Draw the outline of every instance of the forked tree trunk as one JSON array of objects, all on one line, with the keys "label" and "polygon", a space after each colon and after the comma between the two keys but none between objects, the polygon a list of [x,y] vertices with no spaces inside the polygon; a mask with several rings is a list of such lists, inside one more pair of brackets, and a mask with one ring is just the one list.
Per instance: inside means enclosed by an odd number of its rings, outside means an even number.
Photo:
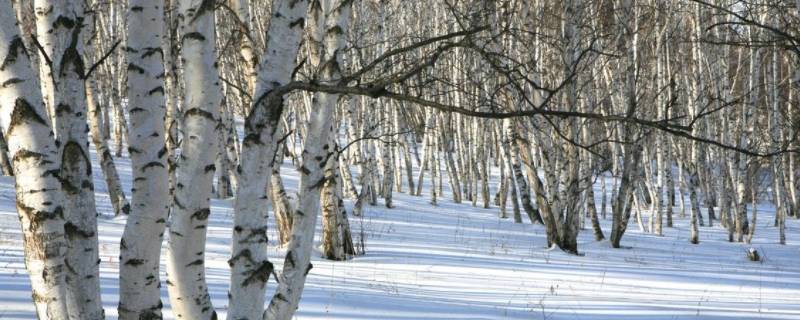
[{"label": "forked tree trunk", "polygon": [[[580,201],[581,193],[581,175],[579,153],[576,146],[568,143],[566,153],[566,180],[565,191],[566,199],[564,199],[565,213],[564,220],[562,223],[562,232],[560,233],[559,246],[564,251],[575,254],[578,254],[577,241],[581,214],[578,212],[581,205]],[[566,132],[574,138],[578,136],[578,124],[577,119],[572,119],[572,123]]]}]

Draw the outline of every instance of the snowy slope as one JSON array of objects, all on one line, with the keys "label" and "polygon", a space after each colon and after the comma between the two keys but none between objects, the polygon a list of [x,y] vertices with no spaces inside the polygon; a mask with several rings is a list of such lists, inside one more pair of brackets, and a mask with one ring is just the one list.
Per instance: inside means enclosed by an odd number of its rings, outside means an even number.
[{"label": "snowy slope", "polygon": [[[676,218],[676,228],[666,228],[664,237],[640,233],[633,220],[622,243],[628,249],[611,249],[607,242],[594,243],[590,229],[582,230],[579,247],[584,256],[574,256],[545,248],[544,228],[498,218],[498,209],[473,208],[469,203],[454,204],[446,197],[435,207],[428,204],[428,198],[395,193],[395,208],[367,207],[364,219],[350,218],[355,235],[364,230],[367,254],[346,262],[331,262],[315,258],[296,319],[761,319],[800,319],[800,221],[787,221],[788,245],[778,246],[776,229],[771,226],[774,215],[772,206],[759,207],[759,220],[753,246],[767,259],[760,264],[745,259],[746,245],[726,242],[727,234],[719,227],[700,227],[700,245],[689,245],[686,219]],[[27,275],[24,270],[20,232],[13,200],[13,179],[3,178],[0,182],[0,319],[30,319],[35,317]],[[232,213],[230,200],[213,200],[207,247],[207,272],[212,298],[221,318],[225,317]],[[95,168],[98,209],[104,217],[100,219],[101,273],[106,314],[111,319],[116,319],[118,246],[125,220],[109,218],[111,209],[99,168]],[[130,166],[124,159],[116,159],[125,188],[130,189]],[[297,174],[287,161],[283,170],[287,187],[292,190],[297,185]],[[272,245],[269,255],[279,271],[282,263],[283,252]],[[168,296],[162,291],[166,317],[170,318]],[[604,220],[603,227],[607,234],[611,221]],[[272,228],[270,238],[275,239],[276,233]],[[270,291],[276,286],[271,279]]]}]

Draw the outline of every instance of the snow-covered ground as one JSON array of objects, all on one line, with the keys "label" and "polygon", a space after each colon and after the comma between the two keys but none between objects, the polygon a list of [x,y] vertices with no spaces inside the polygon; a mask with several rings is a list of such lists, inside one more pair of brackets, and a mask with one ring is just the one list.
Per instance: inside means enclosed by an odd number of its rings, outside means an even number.
[{"label": "snow-covered ground", "polygon": [[[747,261],[745,254],[748,245],[727,242],[727,233],[719,227],[700,227],[700,245],[689,245],[687,221],[676,216],[676,228],[666,228],[662,237],[640,232],[633,219],[623,242],[625,249],[612,249],[607,242],[593,242],[590,228],[581,231],[579,250],[586,255],[576,256],[545,248],[544,228],[498,218],[498,208],[485,209],[451,202],[446,191],[438,206],[429,205],[427,197],[413,197],[403,193],[395,193],[395,208],[367,207],[364,219],[350,217],[355,236],[363,230],[367,254],[346,262],[330,262],[315,256],[296,319],[713,319],[800,319],[800,221],[787,221],[787,246],[777,245],[777,232],[772,226],[775,209],[765,204],[759,208],[759,221],[753,245],[766,259],[760,263]],[[24,268],[20,231],[13,201],[13,180],[5,178],[0,181],[0,319],[31,319],[35,317],[27,274]],[[221,318],[225,317],[232,213],[230,200],[213,200],[207,247],[207,272],[212,298]],[[95,168],[98,208],[102,216],[99,227],[103,298],[108,318],[115,320],[117,301],[118,243],[126,220],[109,218],[111,209],[99,168]],[[130,167],[126,159],[116,159],[124,187],[130,188]],[[297,176],[287,161],[283,171],[287,187],[292,190],[297,184]],[[283,251],[272,245],[269,255],[279,271],[282,263]],[[164,289],[165,316],[171,318],[168,298]],[[610,220],[601,222],[606,233],[610,230]],[[270,230],[270,239],[277,238],[274,228]],[[276,286],[271,278],[270,290]]]}]

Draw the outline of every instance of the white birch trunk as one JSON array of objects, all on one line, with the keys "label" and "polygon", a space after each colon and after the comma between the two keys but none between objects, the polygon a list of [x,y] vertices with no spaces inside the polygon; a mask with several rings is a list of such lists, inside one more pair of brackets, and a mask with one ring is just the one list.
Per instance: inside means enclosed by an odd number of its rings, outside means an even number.
[{"label": "white birch trunk", "polygon": [[245,132],[238,171],[239,178],[234,205],[234,229],[232,245],[232,256],[229,262],[231,269],[231,280],[228,319],[259,319],[264,310],[266,283],[274,268],[267,258],[267,222],[269,199],[266,192],[267,182],[271,180],[272,167],[281,165],[264,159],[274,159],[280,132],[280,120],[283,107],[283,98],[281,93],[276,94],[275,88],[290,82],[301,40],[308,1],[274,0],[272,4],[273,16],[269,22],[267,43],[258,70],[258,77],[254,93],[256,100],[246,119]]},{"label": "white birch trunk", "polygon": [[164,79],[164,59],[162,46],[164,21],[164,2],[160,0],[149,1],[141,0],[130,0],[127,20],[128,36],[127,50],[128,72],[127,88],[130,123],[129,147],[133,179],[132,198],[132,208],[125,227],[120,245],[120,302],[118,308],[120,319],[161,318],[160,279],[160,262],[162,242],[170,205],[169,178],[165,132],[165,117],[166,113]]},{"label": "white birch trunk", "polygon": [[[324,171],[324,183],[321,194],[321,212],[323,220],[322,253],[326,259],[338,261],[346,259],[342,238],[340,225],[341,211],[339,198],[336,193],[340,187],[337,180],[338,163],[335,153],[326,164]],[[328,144],[334,146],[333,135],[329,137]]]},{"label": "white birch trunk", "polygon": [[10,157],[9,156],[7,143],[4,136],[0,132],[0,170],[2,170],[2,175],[7,176],[13,176],[13,170]]},{"label": "white birch trunk", "polygon": [[515,180],[518,187],[519,195],[522,203],[522,207],[526,213],[532,224],[543,224],[542,218],[538,210],[534,208],[529,188],[522,171],[521,165],[518,157],[520,150],[519,145],[516,141],[518,137],[518,133],[514,131],[515,127],[511,123],[512,120],[507,119],[503,121],[503,149],[506,157],[510,165],[510,171]]},{"label": "white birch trunk", "polygon": [[165,81],[164,79],[166,112],[165,119],[165,135],[169,181],[169,195],[170,207],[174,194],[176,181],[177,157],[177,152],[179,141],[179,129],[180,121],[179,106],[182,100],[178,98],[181,90],[178,79],[178,55],[176,35],[177,31],[174,27],[175,23],[174,12],[176,11],[175,2],[178,0],[164,0],[164,17],[165,31],[161,45],[164,57]]},{"label": "white birch trunk", "polygon": [[48,116],[42,98],[37,74],[33,71],[9,1],[2,1],[0,5],[0,80],[4,85],[0,86],[0,124],[7,141],[15,177],[16,206],[22,228],[25,265],[30,277],[33,302],[39,319],[68,319],[65,276],[67,271],[65,264],[66,242],[64,231],[64,200],[60,182],[56,173],[60,170],[60,159]]},{"label": "white birch trunk", "polygon": [[118,173],[112,157],[110,149],[103,131],[104,122],[102,115],[103,114],[101,105],[96,97],[97,92],[96,81],[93,77],[92,79],[86,79],[86,93],[90,132],[92,141],[95,146],[100,162],[101,167],[115,216],[126,215],[130,213],[130,206],[126,198],[120,182]]},{"label": "white birch trunk", "polygon": [[294,208],[288,197],[282,181],[280,173],[280,165],[283,161],[285,145],[279,144],[276,151],[276,159],[273,165],[270,181],[270,187],[268,192],[271,196],[275,218],[279,234],[279,245],[283,246],[287,245],[290,239],[292,220],[292,215]]},{"label": "white birch trunk", "polygon": [[[381,191],[387,208],[393,208],[392,199],[392,194],[395,176],[395,162],[393,148],[392,146],[394,138],[389,136],[385,136],[382,140],[388,140],[384,142],[380,142],[383,170],[383,178]],[[383,123],[390,123],[390,110],[388,110],[388,105],[384,103],[380,111],[384,118]],[[385,135],[389,134],[390,132],[387,127],[384,127],[381,134]]]},{"label": "white birch trunk", "polygon": [[258,65],[258,57],[254,49],[253,39],[254,33],[252,29],[254,24],[251,20],[249,0],[232,0],[233,7],[240,26],[240,30],[243,35],[240,44],[240,54],[245,62],[245,69],[248,86],[248,90],[252,93],[255,88],[258,77],[257,69]]},{"label": "white birch trunk", "polygon": [[177,318],[202,320],[216,318],[206,284],[204,264],[207,221],[210,214],[209,202],[215,169],[214,162],[218,148],[215,129],[218,120],[221,97],[220,81],[216,64],[214,21],[214,6],[212,2],[201,0],[180,0],[178,4],[178,16],[182,36],[181,43],[181,58],[184,64],[185,99],[186,103],[183,114],[184,137],[181,143],[181,153],[178,160],[177,179],[169,233],[167,263],[168,290],[173,313]]},{"label": "white birch trunk", "polygon": [[[339,95],[320,93],[316,93],[312,104],[313,110],[309,117],[306,140],[302,156],[302,164],[300,168],[299,203],[294,215],[292,235],[284,263],[280,283],[263,318],[270,320],[289,320],[297,309],[307,275],[311,268],[310,259],[317,217],[320,209],[320,192],[325,181],[323,169],[336,153],[330,141],[335,127],[333,122],[334,110]],[[333,81],[340,77],[341,53],[345,45],[345,35],[348,29],[352,0],[322,0],[319,8],[312,8],[310,15],[311,30],[309,38],[312,64],[320,67],[319,73],[320,81]],[[314,54],[319,57],[316,65]]]},{"label": "white birch trunk", "polygon": [[83,44],[82,32],[85,12],[84,3],[80,1],[64,0],[36,0],[35,5],[38,38],[53,64],[47,75],[54,85],[50,87],[55,119],[54,128],[62,159],[60,176],[65,198],[64,214],[66,221],[64,226],[67,239],[67,251],[66,262],[69,266],[66,279],[68,285],[67,300],[70,319],[103,319],[104,313],[100,299],[98,242],[97,235],[97,214],[95,206],[94,190],[90,159],[88,150],[87,119],[87,110],[84,81]]}]

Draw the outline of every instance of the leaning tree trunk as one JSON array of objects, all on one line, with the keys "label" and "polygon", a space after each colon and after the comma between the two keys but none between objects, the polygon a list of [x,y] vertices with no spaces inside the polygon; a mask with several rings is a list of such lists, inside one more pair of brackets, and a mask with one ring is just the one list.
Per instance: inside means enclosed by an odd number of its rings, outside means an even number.
[{"label": "leaning tree trunk", "polygon": [[130,206],[125,196],[113,158],[105,136],[102,129],[104,125],[102,108],[98,100],[95,95],[98,93],[95,79],[87,79],[86,82],[87,87],[86,92],[89,121],[90,134],[98,155],[101,167],[115,216],[126,215],[130,213]]},{"label": "leaning tree trunk", "polygon": [[61,183],[56,173],[60,170],[59,154],[43,101],[36,73],[32,70],[30,60],[22,39],[9,1],[1,1],[0,6],[0,61],[4,61],[0,69],[0,91],[0,124],[7,142],[15,178],[16,206],[22,228],[22,233],[25,264],[30,276],[33,301],[39,319],[68,319],[65,276],[68,269],[65,264],[66,242],[64,231],[64,200]]},{"label": "leaning tree trunk", "polygon": [[515,223],[522,223],[521,210],[520,210],[518,190],[517,189],[517,185],[515,181],[512,165],[509,154],[506,150],[507,150],[508,146],[502,147],[504,155],[504,160],[506,163],[508,175],[506,179],[508,180],[507,185],[509,190],[510,196],[510,201],[512,205],[513,218]]},{"label": "leaning tree trunk", "polygon": [[[99,89],[97,83],[99,78],[92,75],[88,75],[84,82],[86,95],[86,102],[88,111],[89,131],[92,141],[95,146],[96,152],[107,188],[107,190],[115,216],[126,215],[130,213],[130,206],[121,185],[117,169],[114,163],[107,140],[108,125],[107,112],[102,111],[109,108],[105,103],[111,99],[103,99],[103,92]],[[87,60],[99,61],[100,57],[100,52],[105,52],[101,41],[95,41],[94,50],[87,51]],[[87,25],[95,25],[95,17],[91,16]]]},{"label": "leaning tree trunk", "polygon": [[[290,320],[297,308],[307,275],[311,268],[310,259],[316,221],[320,208],[320,191],[325,181],[323,169],[328,161],[335,155],[335,151],[330,143],[335,126],[333,122],[334,108],[338,99],[337,94],[316,93],[312,104],[313,110],[309,118],[305,145],[303,150],[299,190],[300,198],[293,222],[292,239],[289,244],[279,285],[263,318],[270,320]],[[323,81],[331,81],[340,78],[341,52],[346,44],[344,36],[347,32],[352,1],[348,0],[323,0],[320,7],[313,7],[310,16],[311,29],[309,41],[311,64],[321,67],[319,78]]]},{"label": "leaning tree trunk", "polygon": [[70,319],[102,319],[104,315],[100,296],[99,261],[97,229],[97,214],[95,205],[93,181],[88,146],[85,86],[84,87],[85,69],[83,61],[83,42],[82,33],[85,9],[83,1],[55,0],[36,0],[35,5],[37,20],[37,36],[45,53],[50,57],[52,64],[46,73],[53,82],[51,95],[55,113],[54,128],[61,158],[60,177],[65,196],[64,211],[65,223],[64,228],[67,240],[67,254],[65,262],[68,266],[66,280],[68,285],[67,300]]},{"label": "leaning tree trunk", "polygon": [[590,216],[595,241],[600,241],[605,239],[601,226],[600,226],[596,207],[593,187],[589,186],[586,190],[586,207]]},{"label": "leaning tree trunk", "polygon": [[232,245],[232,256],[229,262],[231,269],[231,277],[228,319],[257,319],[261,317],[264,310],[266,284],[274,268],[267,258],[267,209],[269,201],[266,182],[271,181],[272,166],[280,166],[280,162],[275,164],[264,160],[275,158],[283,104],[283,94],[275,89],[290,82],[299,49],[304,25],[295,22],[304,20],[309,1],[274,0],[272,4],[273,16],[269,23],[267,45],[259,66],[258,79],[254,93],[255,100],[245,122],[245,137],[243,141],[239,169],[239,178],[234,205],[234,229]]},{"label": "leaning tree trunk", "polygon": [[118,308],[120,319],[161,318],[160,279],[159,275],[162,242],[170,205],[169,177],[165,131],[166,106],[164,84],[164,62],[162,52],[162,39],[164,15],[163,0],[130,0],[127,20],[128,34],[127,54],[128,66],[127,92],[128,96],[128,111],[130,119],[129,146],[133,179],[132,198],[132,209],[127,221],[120,244],[120,302]]},{"label": "leaning tree trunk", "polygon": [[527,182],[526,183],[518,157],[520,147],[516,141],[519,137],[511,124],[511,120],[503,120],[503,130],[504,134],[502,142],[505,155],[511,165],[510,171],[515,179],[517,185],[523,208],[530,220],[532,224],[542,224],[544,223],[538,210],[534,208]]},{"label": "leaning tree trunk", "polygon": [[635,144],[630,146],[625,152],[624,160],[623,171],[618,191],[612,205],[612,228],[610,236],[610,240],[613,248],[619,248],[621,239],[627,227],[631,203],[630,203],[635,187],[635,176],[638,172],[638,163],[641,158],[641,147]]},{"label": "leaning tree trunk", "polygon": [[275,153],[276,160],[272,166],[272,171],[270,179],[270,186],[268,193],[271,197],[276,222],[279,235],[279,242],[280,246],[285,246],[290,242],[292,219],[293,207],[287,195],[280,173],[281,164],[283,160],[285,145],[279,144]]},{"label": "leaning tree trunk", "polygon": [[181,151],[177,172],[177,180],[171,220],[167,260],[168,291],[173,312],[177,318],[202,320],[216,318],[206,284],[204,264],[207,221],[210,214],[209,202],[215,170],[214,162],[218,147],[215,131],[222,97],[216,59],[213,4],[204,0],[180,0],[178,6],[181,34],[181,59],[184,64],[185,99],[186,103],[183,114],[184,138],[181,143]]},{"label": "leaning tree trunk", "polygon": [[[519,134],[515,136],[514,146],[516,145],[515,149],[519,151],[519,155],[525,167],[525,171],[536,201],[545,229],[547,237],[547,245],[552,246],[557,244],[560,238],[557,223],[558,221],[550,201],[548,200],[544,185],[538,175],[538,170],[531,153],[531,146],[528,139],[522,138]],[[515,127],[522,133],[527,134],[524,126],[518,120]]]}]

